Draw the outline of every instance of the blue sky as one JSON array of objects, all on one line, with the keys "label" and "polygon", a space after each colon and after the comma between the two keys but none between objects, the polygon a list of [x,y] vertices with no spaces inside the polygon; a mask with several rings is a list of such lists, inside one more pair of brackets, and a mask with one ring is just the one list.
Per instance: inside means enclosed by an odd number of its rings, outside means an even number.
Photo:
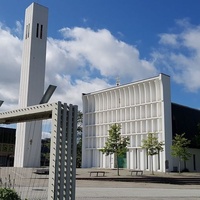
[{"label": "blue sky", "polygon": [[[200,0],[102,0],[67,0],[63,1],[47,0],[39,0],[34,1],[49,8],[48,40],[47,45],[46,80],[46,85],[55,83],[58,87],[52,101],[61,100],[68,103],[77,104],[81,110],[82,106],[81,94],[109,87],[114,85],[116,81],[116,77],[119,77],[122,84],[154,76],[163,73],[170,75],[171,79],[171,98],[173,102],[181,104],[199,109],[200,89]],[[5,100],[5,103],[0,110],[7,110],[17,107],[22,46],[24,15],[25,9],[33,2],[28,0],[22,1],[1,0],[0,7],[0,82],[1,86],[0,91],[0,99]]]}]

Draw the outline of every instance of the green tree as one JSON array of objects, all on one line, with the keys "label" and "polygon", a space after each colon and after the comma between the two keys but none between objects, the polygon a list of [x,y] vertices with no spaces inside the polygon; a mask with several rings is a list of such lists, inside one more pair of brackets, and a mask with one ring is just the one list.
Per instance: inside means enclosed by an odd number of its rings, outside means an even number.
[{"label": "green tree", "polygon": [[82,139],[81,137],[77,144],[77,152],[76,163],[76,167],[79,168],[81,167],[82,159]]},{"label": "green tree", "polygon": [[82,159],[82,131],[83,117],[83,113],[80,111],[78,111],[77,124],[77,152],[76,163],[76,167],[80,168],[81,167]]},{"label": "green tree", "polygon": [[180,135],[178,134],[176,134],[172,142],[172,144],[171,151],[172,149],[171,155],[174,157],[178,158],[178,163],[179,161],[178,168],[180,174],[181,171],[181,161],[182,161],[186,162],[191,156],[191,155],[188,150],[188,145],[189,145],[191,141],[186,138],[185,137],[185,133],[184,133]]},{"label": "green tree", "polygon": [[107,156],[113,154],[115,154],[117,159],[117,174],[119,177],[119,167],[118,158],[124,155],[128,150],[127,145],[128,147],[129,142],[129,138],[127,137],[122,137],[120,132],[121,128],[120,124],[115,124],[111,125],[109,130],[108,131],[109,134],[106,142],[104,148],[103,147],[100,151]]},{"label": "green tree", "polygon": [[0,188],[0,199],[3,200],[21,200],[21,199],[18,194],[17,194],[15,190],[8,188]]},{"label": "green tree", "polygon": [[[78,111],[77,122],[77,152],[76,167],[81,167],[82,157],[82,129],[83,117],[83,113],[80,111]],[[44,160],[43,165],[46,166],[47,162],[49,165],[50,155],[50,150],[51,140],[50,138],[45,140],[44,139],[43,145],[41,150],[42,150],[41,156],[41,160]]]},{"label": "green tree", "polygon": [[151,159],[150,158],[151,168],[151,173],[154,174],[153,165],[153,156],[158,154],[163,151],[163,147],[161,147],[165,144],[163,142],[159,142],[158,140],[158,136],[157,138],[156,133],[148,133],[147,138],[142,140],[143,146],[142,144],[142,148],[146,149],[147,150],[147,154],[149,155]]},{"label": "green tree", "polygon": [[80,111],[78,111],[77,122],[77,131],[79,136],[81,134],[82,136],[82,129],[83,117],[83,113]]},{"label": "green tree", "polygon": [[50,156],[50,138],[45,138],[47,139],[44,139],[42,143],[41,154],[41,165],[46,166],[50,165],[49,164]]}]

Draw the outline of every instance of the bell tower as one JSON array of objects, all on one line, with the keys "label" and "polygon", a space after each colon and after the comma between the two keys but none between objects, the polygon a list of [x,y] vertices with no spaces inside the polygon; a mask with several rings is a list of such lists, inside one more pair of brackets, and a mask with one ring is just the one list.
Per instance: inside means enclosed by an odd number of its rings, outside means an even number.
[{"label": "bell tower", "polygon": [[[22,57],[21,72],[20,84],[19,97],[19,108],[23,108],[25,107],[39,104],[44,92],[45,67],[46,63],[46,49],[47,35],[48,13],[48,8],[47,8],[36,3],[33,3],[26,9],[25,14],[24,30],[23,45]],[[40,166],[41,137],[42,127],[42,121],[36,121],[34,122],[28,122],[17,124],[15,154],[14,167],[36,167]]]}]

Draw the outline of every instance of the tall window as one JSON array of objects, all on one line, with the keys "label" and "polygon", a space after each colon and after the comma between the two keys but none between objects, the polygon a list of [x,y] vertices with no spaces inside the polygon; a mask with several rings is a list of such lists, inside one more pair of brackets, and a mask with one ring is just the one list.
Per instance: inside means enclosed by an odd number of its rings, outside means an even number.
[{"label": "tall window", "polygon": [[41,25],[40,28],[40,39],[42,39],[43,29],[43,25]]},{"label": "tall window", "polygon": [[37,23],[36,32],[36,36],[38,39],[39,33],[39,23]]},{"label": "tall window", "polygon": [[36,37],[42,39],[43,35],[43,25],[41,25],[38,23],[37,22],[36,31]]},{"label": "tall window", "polygon": [[25,39],[29,38],[30,30],[30,23],[26,25],[26,28]]}]

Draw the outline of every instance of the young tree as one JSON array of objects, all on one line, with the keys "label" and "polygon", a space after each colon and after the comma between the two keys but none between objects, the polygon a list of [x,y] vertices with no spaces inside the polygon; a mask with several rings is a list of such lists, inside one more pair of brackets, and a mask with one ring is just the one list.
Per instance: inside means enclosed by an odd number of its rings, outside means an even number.
[{"label": "young tree", "polygon": [[47,166],[49,165],[50,155],[50,145],[51,139],[49,138],[47,138],[42,141],[41,154],[41,163],[43,166]]},{"label": "young tree", "polygon": [[127,145],[128,147],[129,142],[129,138],[127,137],[122,137],[120,132],[121,128],[120,124],[115,124],[111,125],[109,130],[108,131],[109,133],[108,138],[103,149],[100,150],[101,152],[107,156],[112,154],[116,154],[117,162],[117,174],[119,177],[119,167],[118,158],[126,153],[128,150]]},{"label": "young tree", "polygon": [[142,140],[143,143],[142,148],[146,149],[147,150],[147,154],[149,155],[151,159],[150,158],[151,166],[151,173],[154,174],[153,167],[153,156],[159,154],[159,152],[163,151],[163,147],[161,147],[165,144],[163,142],[159,142],[157,137],[155,133],[148,133],[148,134],[147,138]]},{"label": "young tree", "polygon": [[77,133],[78,137],[80,135],[82,135],[82,130],[83,118],[83,114],[79,109],[77,119]]},{"label": "young tree", "polygon": [[188,151],[188,145],[189,145],[191,141],[184,137],[185,135],[185,133],[184,133],[180,135],[178,134],[176,134],[176,135],[172,142],[172,146],[171,148],[172,152],[171,153],[173,157],[177,157],[179,160],[179,164],[178,168],[179,170],[179,174],[181,171],[181,161],[187,162],[186,161],[190,158],[191,154]]},{"label": "young tree", "polygon": [[77,168],[81,168],[82,158],[82,138],[80,138],[77,144],[77,151],[76,162],[76,166]]},{"label": "young tree", "polygon": [[76,163],[76,167],[79,168],[81,167],[82,159],[82,131],[83,117],[83,113],[80,111],[78,111],[77,124],[77,154]]}]

